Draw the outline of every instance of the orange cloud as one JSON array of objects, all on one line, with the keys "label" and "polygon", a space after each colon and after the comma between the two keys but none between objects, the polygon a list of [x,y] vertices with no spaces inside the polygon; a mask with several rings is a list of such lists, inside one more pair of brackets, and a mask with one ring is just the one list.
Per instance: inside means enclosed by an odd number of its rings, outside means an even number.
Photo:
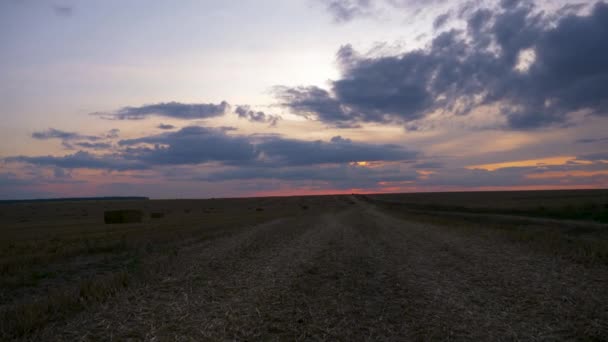
[{"label": "orange cloud", "polygon": [[355,162],[350,162],[349,165],[354,166],[370,168],[375,168],[384,167],[388,165],[400,164],[398,163],[400,162],[382,161],[353,161]]},{"label": "orange cloud", "polygon": [[480,169],[490,171],[495,171],[499,169],[513,167],[532,167],[553,166],[564,165],[568,163],[586,164],[590,164],[592,162],[578,160],[573,156],[558,156],[554,157],[535,159],[514,161],[498,163],[477,165],[468,166],[467,169]]},{"label": "orange cloud", "polygon": [[429,178],[429,176],[430,176],[437,173],[436,171],[428,170],[418,170],[415,172],[420,175],[420,179],[424,179],[425,180]]}]

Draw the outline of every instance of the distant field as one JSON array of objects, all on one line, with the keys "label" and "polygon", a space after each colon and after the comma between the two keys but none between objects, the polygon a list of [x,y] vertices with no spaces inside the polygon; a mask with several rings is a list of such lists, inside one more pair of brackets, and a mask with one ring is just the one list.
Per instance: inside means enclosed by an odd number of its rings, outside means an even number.
[{"label": "distant field", "polygon": [[401,203],[412,209],[439,210],[448,211],[478,213],[487,213],[530,216],[574,220],[587,220],[608,223],[608,190],[555,190],[553,191],[516,191],[494,192],[465,192],[431,193],[393,194],[370,195],[370,198],[380,201],[397,203]]},{"label": "distant field", "polygon": [[[457,338],[480,339],[543,337],[608,339],[608,227],[605,223],[608,200],[607,190],[586,191],[447,193],[192,200],[109,200],[54,202],[20,202],[0,204],[0,340],[96,340],[119,339],[167,340],[234,339],[238,340],[433,339]],[[133,209],[142,213],[142,223],[104,224],[104,212]]]}]

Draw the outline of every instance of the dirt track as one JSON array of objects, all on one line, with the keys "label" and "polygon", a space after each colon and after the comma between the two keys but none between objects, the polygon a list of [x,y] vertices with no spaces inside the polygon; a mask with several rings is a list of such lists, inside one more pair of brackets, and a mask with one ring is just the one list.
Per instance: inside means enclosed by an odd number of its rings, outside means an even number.
[{"label": "dirt track", "polygon": [[129,338],[149,340],[375,340],[465,339],[486,340],[608,339],[608,270],[603,266],[587,267],[528,249],[524,246],[490,234],[472,234],[465,231],[395,218],[367,203],[358,201],[349,209],[332,214],[312,215],[306,219],[284,219],[252,227],[245,227],[234,234],[200,242],[180,252],[180,265],[161,282],[129,290],[108,302],[65,322],[53,324],[29,337],[33,340],[124,340]]}]

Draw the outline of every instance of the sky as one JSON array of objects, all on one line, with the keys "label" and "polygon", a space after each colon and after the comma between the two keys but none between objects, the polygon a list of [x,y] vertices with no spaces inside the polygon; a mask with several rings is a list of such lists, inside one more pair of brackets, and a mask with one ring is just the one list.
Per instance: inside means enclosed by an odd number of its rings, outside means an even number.
[{"label": "sky", "polygon": [[440,0],[294,0],[152,1],[144,0],[70,1],[0,0],[0,199],[102,196],[148,196],[152,198],[195,198],[353,193],[608,188],[608,1],[522,0],[452,1]]}]

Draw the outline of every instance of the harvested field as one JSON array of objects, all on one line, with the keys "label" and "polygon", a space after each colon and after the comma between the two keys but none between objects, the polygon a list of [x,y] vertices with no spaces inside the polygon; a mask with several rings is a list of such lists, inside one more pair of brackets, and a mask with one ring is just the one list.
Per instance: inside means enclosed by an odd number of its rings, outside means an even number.
[{"label": "harvested field", "polygon": [[[387,202],[384,196],[340,196],[174,201],[135,201],[125,202],[13,204],[0,206],[3,239],[0,245],[0,340],[345,340],[434,340],[457,339],[488,340],[608,340],[608,226],[590,220],[568,221],[502,214],[461,212],[459,216],[449,212]],[[142,223],[104,225],[105,210],[143,210]],[[151,213],[164,213],[163,219],[152,219]]]},{"label": "harvested field", "polygon": [[366,197],[378,202],[407,205],[408,209],[447,211],[466,213],[483,213],[515,215],[573,220],[581,220],[608,223],[608,190],[553,190],[551,191],[507,191],[432,193],[392,194],[371,195]]},{"label": "harvested field", "polygon": [[107,224],[118,224],[137,223],[141,222],[143,214],[141,210],[113,210],[104,212],[104,222]]}]

